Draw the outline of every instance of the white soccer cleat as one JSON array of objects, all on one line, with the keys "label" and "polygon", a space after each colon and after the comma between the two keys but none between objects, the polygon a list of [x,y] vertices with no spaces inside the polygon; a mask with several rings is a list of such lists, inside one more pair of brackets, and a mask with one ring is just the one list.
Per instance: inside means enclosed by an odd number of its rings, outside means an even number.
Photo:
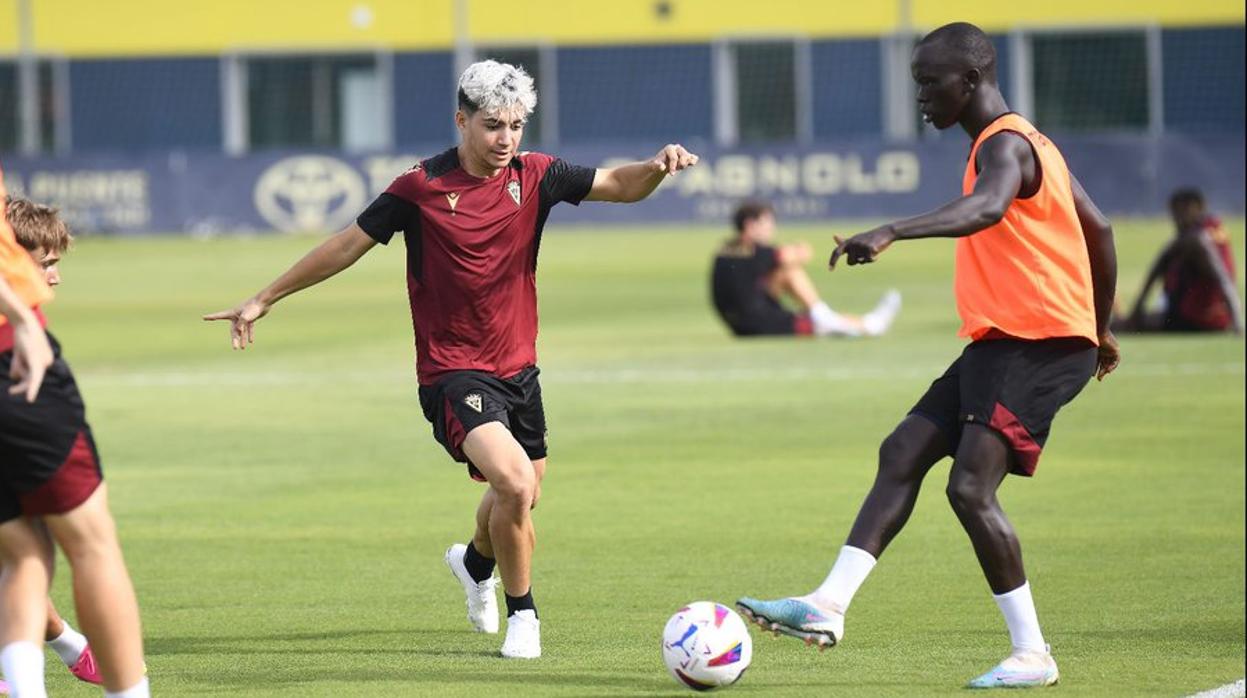
[{"label": "white soccer cleat", "polygon": [[1059,680],[1059,671],[1050,651],[1027,651],[1015,650],[1010,656],[984,674],[970,681],[966,686],[973,689],[1045,687],[1055,685]]},{"label": "white soccer cleat", "polygon": [[454,544],[447,549],[444,560],[456,579],[462,586],[466,596],[467,618],[472,624],[476,632],[495,634],[499,632],[499,615],[496,591],[498,579],[493,577],[479,583],[474,580],[467,570],[463,562],[466,552],[467,546],[463,544]]},{"label": "white soccer cleat", "polygon": [[518,659],[533,659],[541,657],[540,632],[540,623],[534,610],[519,610],[508,617],[507,632],[503,645],[500,652],[503,657]]}]

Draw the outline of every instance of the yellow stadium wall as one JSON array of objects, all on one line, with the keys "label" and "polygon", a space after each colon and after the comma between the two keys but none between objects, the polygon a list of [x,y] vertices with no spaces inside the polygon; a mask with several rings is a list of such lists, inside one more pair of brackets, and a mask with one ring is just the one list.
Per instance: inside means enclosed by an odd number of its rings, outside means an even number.
[{"label": "yellow stadium wall", "polygon": [[[1164,26],[1243,24],[1245,8],[1240,0],[1047,0],[1031,3],[986,3],[979,0],[909,0],[909,18],[901,17],[899,1],[869,2],[837,0],[622,0],[611,4],[560,0],[467,0],[470,39],[482,43],[549,41],[563,45],[703,42],[723,36],[769,34],[803,35],[814,38],[879,35],[897,30],[907,19],[916,30],[928,29],[952,20],[972,20],[992,32],[1018,27],[1158,23]],[[31,0],[34,14],[34,41],[37,52],[72,56],[209,55],[236,49],[323,50],[344,47],[381,47],[396,50],[447,49],[454,41],[454,5],[452,0],[44,0]],[[0,55],[17,52],[17,0],[0,0]],[[656,10],[660,4],[670,9],[663,15]]]}]

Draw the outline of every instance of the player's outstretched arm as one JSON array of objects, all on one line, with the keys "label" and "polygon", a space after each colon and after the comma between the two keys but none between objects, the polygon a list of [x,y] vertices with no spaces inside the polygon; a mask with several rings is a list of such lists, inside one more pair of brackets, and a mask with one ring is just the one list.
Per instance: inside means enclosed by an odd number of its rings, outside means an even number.
[{"label": "player's outstretched arm", "polygon": [[1100,344],[1096,376],[1099,381],[1118,367],[1120,360],[1120,351],[1116,340],[1110,328],[1111,314],[1114,302],[1117,278],[1117,264],[1115,246],[1111,224],[1094,203],[1071,172],[1070,177],[1076,213],[1083,231],[1091,267],[1097,328]]},{"label": "player's outstretched arm", "polygon": [[34,402],[47,369],[53,363],[53,354],[45,332],[31,309],[24,304],[5,279],[0,274],[0,311],[12,326],[14,343],[10,372],[10,377],[16,382],[9,389],[10,394],[23,395],[27,402]]},{"label": "player's outstretched arm", "polygon": [[284,297],[323,281],[353,264],[375,245],[376,241],[365,233],[355,222],[321,243],[265,288],[233,309],[202,316],[205,321],[230,320],[231,341],[234,349],[244,349],[254,341],[254,323],[266,315],[273,305]]},{"label": "player's outstretched arm", "polygon": [[1029,144],[1019,136],[1005,132],[989,138],[978,150],[980,169],[973,192],[932,211],[916,217],[888,224],[845,239],[835,236],[837,245],[828,263],[832,270],[842,255],[850,265],[871,263],[894,241],[935,237],[963,237],[997,224],[1021,189],[1024,162],[1028,165],[1034,156]]},{"label": "player's outstretched arm", "polygon": [[697,164],[699,157],[677,144],[669,144],[651,159],[614,168],[597,168],[593,183],[585,200],[630,203],[645,199],[658,187],[664,177]]}]

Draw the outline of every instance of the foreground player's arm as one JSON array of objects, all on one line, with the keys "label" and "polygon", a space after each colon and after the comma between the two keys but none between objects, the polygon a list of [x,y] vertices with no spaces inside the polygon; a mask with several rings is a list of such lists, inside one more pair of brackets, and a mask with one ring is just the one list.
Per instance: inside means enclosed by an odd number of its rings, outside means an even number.
[{"label": "foreground player's arm", "polygon": [[645,199],[658,187],[665,177],[697,164],[699,157],[677,144],[666,145],[655,157],[649,160],[611,168],[597,168],[592,186],[585,200],[630,203]]},{"label": "foreground player's arm", "polygon": [[1099,381],[1118,367],[1120,360],[1120,351],[1116,340],[1110,329],[1110,324],[1117,279],[1117,263],[1114,239],[1111,224],[1091,199],[1071,172],[1070,179],[1076,214],[1083,232],[1090,262],[1099,346],[1096,376]]},{"label": "foreground player's arm", "polygon": [[849,265],[871,263],[894,241],[936,237],[961,237],[970,235],[998,223],[1021,188],[1023,176],[1023,163],[1029,164],[1034,156],[1029,143],[1019,136],[1005,132],[989,138],[978,150],[979,172],[973,192],[935,210],[916,217],[888,224],[846,239],[835,236],[837,246],[828,264],[833,270],[840,256],[845,256]]},{"label": "foreground player's arm", "polygon": [[23,395],[27,402],[34,402],[47,369],[53,363],[53,354],[45,332],[31,309],[24,304],[5,279],[0,274],[0,312],[10,323],[13,333],[13,356],[11,361],[10,376],[15,382],[9,389],[10,394]]},{"label": "foreground player's arm", "polygon": [[205,315],[203,320],[229,320],[231,324],[231,338],[234,349],[243,349],[254,340],[254,322],[266,315],[273,305],[284,297],[320,282],[349,267],[375,245],[376,241],[362,230],[355,222],[321,243],[265,288],[233,309]]}]

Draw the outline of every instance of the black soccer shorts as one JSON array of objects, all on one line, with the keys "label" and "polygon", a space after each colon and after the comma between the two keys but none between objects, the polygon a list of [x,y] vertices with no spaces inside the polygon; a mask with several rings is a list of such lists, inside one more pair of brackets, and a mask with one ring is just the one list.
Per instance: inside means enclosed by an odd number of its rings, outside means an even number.
[{"label": "black soccer shorts", "polygon": [[964,424],[979,423],[993,428],[1006,439],[1014,455],[1011,472],[1025,476],[1033,476],[1053,420],[1059,409],[1079,394],[1094,373],[1097,363],[1097,348],[1086,338],[1060,338],[1037,340],[1002,338],[975,341],[968,345],[942,376],[936,379],[910,412],[933,421],[945,434],[950,454],[955,456]]},{"label": "black soccer shorts", "polygon": [[9,388],[15,383],[9,376],[13,355],[11,350],[0,354],[0,523],[25,515],[30,516],[67,513],[85,502],[103,481],[97,452],[90,428],[85,419],[85,407],[69,367],[62,358],[59,344],[49,335],[54,354],[54,361],[47,371],[35,402],[27,403],[24,395],[10,395]]},{"label": "black soccer shorts", "polygon": [[529,366],[510,378],[501,378],[481,371],[457,371],[446,374],[430,385],[419,387],[419,397],[424,416],[431,422],[434,437],[456,462],[467,464],[469,474],[474,480],[485,481],[484,477],[463,452],[462,445],[468,433],[477,427],[490,422],[500,422],[509,429],[532,461],[547,457],[547,426],[538,378],[540,371],[536,366]]}]

